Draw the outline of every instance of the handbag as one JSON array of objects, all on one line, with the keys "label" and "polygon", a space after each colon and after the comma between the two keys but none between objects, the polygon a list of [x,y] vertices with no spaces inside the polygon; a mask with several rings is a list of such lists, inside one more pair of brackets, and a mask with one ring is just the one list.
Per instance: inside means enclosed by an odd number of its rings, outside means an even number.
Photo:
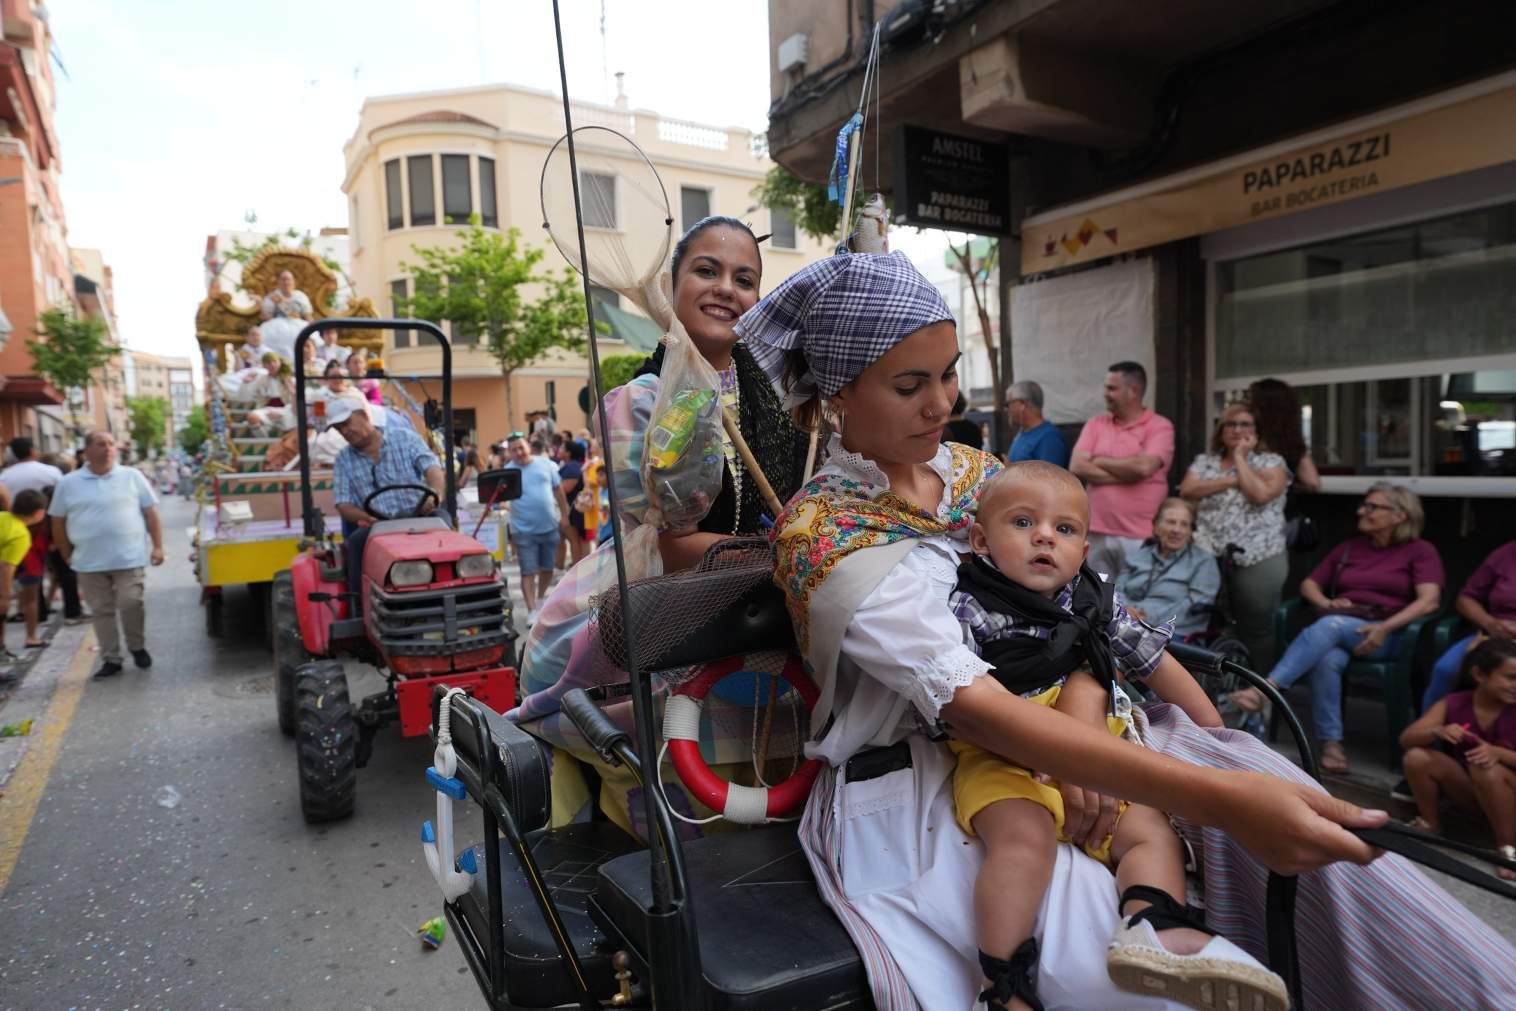
[{"label": "handbag", "polygon": [[[1347,608],[1313,608],[1316,619],[1337,616],[1353,617],[1373,621],[1381,620],[1389,614],[1388,608],[1375,604],[1355,604]],[[1347,546],[1339,558],[1325,592],[1328,601],[1336,598],[1339,579],[1347,563],[1351,549]]]}]

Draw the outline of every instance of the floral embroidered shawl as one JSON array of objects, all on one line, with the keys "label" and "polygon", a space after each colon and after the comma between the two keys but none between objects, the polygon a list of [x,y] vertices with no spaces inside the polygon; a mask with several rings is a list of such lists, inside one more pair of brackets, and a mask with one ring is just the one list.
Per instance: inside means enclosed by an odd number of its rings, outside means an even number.
[{"label": "floral embroidered shawl", "polygon": [[[819,732],[830,713],[834,674],[843,632],[852,614],[893,565],[922,537],[964,534],[972,522],[982,485],[1003,467],[996,457],[960,444],[949,444],[951,464],[948,514],[943,520],[913,505],[890,490],[850,476],[824,471],[802,487],[778,518],[771,538],[775,555],[775,580],[784,591],[801,653],[823,694],[812,714],[812,733]],[[847,579],[828,581],[844,560],[849,561]],[[895,550],[859,553],[862,548],[887,548]]]}]

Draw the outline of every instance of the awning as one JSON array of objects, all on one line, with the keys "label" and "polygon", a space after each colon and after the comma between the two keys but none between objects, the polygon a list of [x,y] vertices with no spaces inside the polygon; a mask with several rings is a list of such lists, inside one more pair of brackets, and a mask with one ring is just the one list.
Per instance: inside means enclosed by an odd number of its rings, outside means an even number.
[{"label": "awning", "polygon": [[1516,73],[1510,72],[1218,162],[1027,217],[1022,224],[1022,274],[1032,274],[1138,250],[1168,242],[1516,160],[1516,131],[1495,127],[1516,117]]},{"label": "awning", "polygon": [[596,319],[605,321],[611,329],[611,337],[625,342],[629,347],[648,353],[654,352],[662,335],[660,328],[651,320],[640,315],[628,312],[596,299],[595,306]]},{"label": "awning", "polygon": [[39,377],[26,375],[5,375],[3,384],[0,388],[0,399],[31,406],[44,405],[62,405],[66,402],[64,396],[46,380]]}]

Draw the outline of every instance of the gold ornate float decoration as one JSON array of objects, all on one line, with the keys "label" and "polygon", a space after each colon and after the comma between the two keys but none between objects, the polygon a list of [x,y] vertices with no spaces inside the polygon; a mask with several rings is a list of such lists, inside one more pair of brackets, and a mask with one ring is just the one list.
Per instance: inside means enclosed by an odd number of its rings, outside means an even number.
[{"label": "gold ornate float decoration", "polygon": [[[223,349],[233,349],[245,342],[247,328],[262,322],[260,308],[262,299],[277,287],[279,275],[286,269],[294,275],[297,289],[303,291],[311,301],[314,319],[318,320],[338,315],[350,317],[377,318],[371,299],[354,297],[339,314],[331,302],[338,289],[337,276],[310,250],[284,247],[269,247],[258,251],[242,269],[239,287],[252,301],[249,306],[235,305],[233,292],[223,291],[215,284],[199,306],[196,315],[196,336],[203,350],[214,350],[224,362]],[[340,343],[351,348],[362,348],[371,353],[382,353],[383,334],[376,329],[344,331],[339,337]]]}]

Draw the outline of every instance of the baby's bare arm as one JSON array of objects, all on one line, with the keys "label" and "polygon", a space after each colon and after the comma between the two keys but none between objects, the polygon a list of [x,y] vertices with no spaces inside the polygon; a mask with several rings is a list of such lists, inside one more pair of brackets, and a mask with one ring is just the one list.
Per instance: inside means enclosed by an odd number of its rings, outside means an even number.
[{"label": "baby's bare arm", "polygon": [[1165,652],[1158,666],[1146,681],[1146,685],[1162,699],[1178,706],[1199,726],[1222,727],[1223,723],[1211,700],[1195,678],[1172,656]]},{"label": "baby's bare arm", "polygon": [[1073,673],[1066,679],[1054,708],[1083,722],[1104,728],[1108,706],[1106,689],[1087,672],[1081,670]]}]

